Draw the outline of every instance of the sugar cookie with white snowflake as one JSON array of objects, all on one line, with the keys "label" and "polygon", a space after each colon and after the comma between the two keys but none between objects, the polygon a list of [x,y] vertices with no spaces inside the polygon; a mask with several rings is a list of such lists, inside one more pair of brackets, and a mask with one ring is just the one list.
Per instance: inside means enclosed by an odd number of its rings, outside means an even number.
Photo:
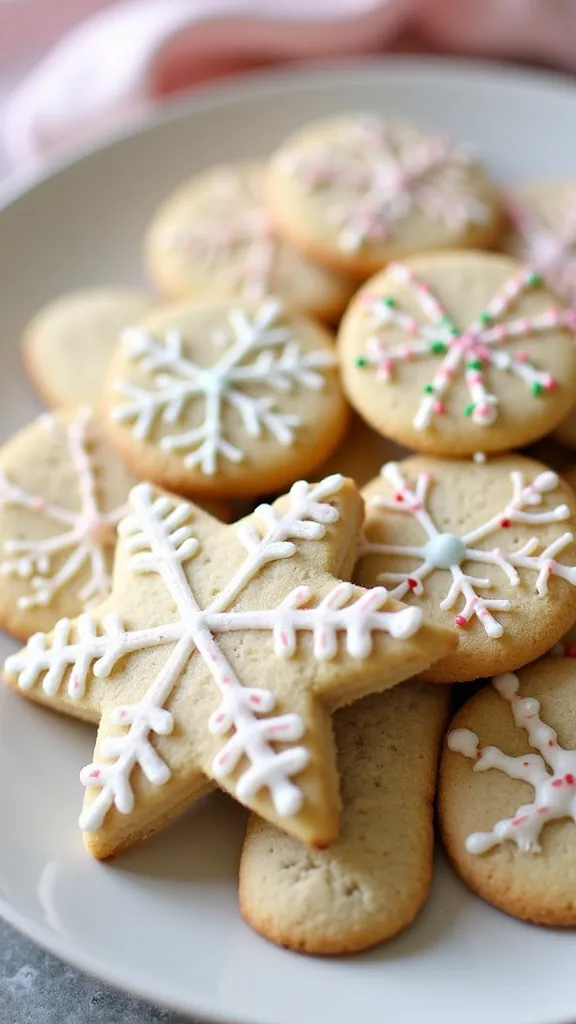
[{"label": "sugar cookie with white snowflake", "polygon": [[456,642],[453,632],[427,623],[421,610],[392,601],[384,588],[365,590],[337,579],[351,573],[362,516],[362,501],[353,483],[335,475],[313,485],[301,481],[273,505],[260,505],[247,519],[225,527],[200,509],[143,482],[131,490],[129,516],[120,523],[111,598],[92,612],[58,622],[51,634],[36,633],[24,648],[6,660],[5,679],[34,700],[79,717],[100,721],[93,762],[80,773],[86,793],[80,824],[89,850],[100,859],[115,853],[164,825],[216,783],[260,815],[311,845],[326,846],[338,836],[339,786],[329,712],[367,694],[389,688],[448,652]]},{"label": "sugar cookie with white snowflake", "polygon": [[464,148],[446,137],[430,134],[410,124],[384,120],[373,114],[351,113],[307,125],[285,141],[270,161],[267,184],[268,207],[275,227],[281,236],[312,258],[336,270],[363,278],[375,272],[392,260],[418,252],[442,248],[487,247],[497,242],[503,224],[501,199],[480,163]]},{"label": "sugar cookie with white snowflake", "polygon": [[386,941],[410,925],[427,899],[432,876],[434,849],[434,800],[438,761],[449,711],[449,689],[410,682],[352,705],[333,716],[342,788],[342,824],[340,837],[328,850],[312,850],[254,815],[250,818],[240,866],[240,906],[244,919],[257,931],[283,947],[319,955],[336,955],[360,951]]},{"label": "sugar cookie with white snowflake", "polygon": [[338,338],[343,383],[352,404],[374,429],[412,449],[450,457],[508,450],[525,445],[549,433],[570,412],[576,392],[576,313],[565,306],[547,289],[539,275],[507,256],[476,252],[426,254],[401,263],[393,263],[359,290],[343,319]]},{"label": "sugar cookie with white snowflake", "polygon": [[160,206],[147,230],[145,242],[145,253],[151,277],[162,294],[171,299],[192,298],[206,301],[257,302],[270,295],[277,296],[290,307],[331,322],[340,316],[354,289],[350,280],[315,264],[276,236],[264,200],[265,163],[253,161],[218,166],[202,172],[181,185]]},{"label": "sugar cookie with white snowflake", "polygon": [[124,333],[111,364],[103,400],[106,427],[111,443],[139,476],[175,492],[195,496],[247,497],[281,490],[300,475],[310,475],[338,444],[348,425],[348,406],[342,393],[332,338],[326,330],[304,316],[285,312],[278,299],[268,298],[257,304],[200,304],[191,302],[164,307]]},{"label": "sugar cookie with white snowflake", "polygon": [[455,868],[470,888],[490,903],[513,916],[539,924],[554,926],[576,926],[576,907],[574,897],[574,865],[576,861],[576,660],[545,658],[516,673],[500,674],[471,698],[457,713],[449,730],[441,767],[439,791],[439,820],[446,850]]},{"label": "sugar cookie with white snowflake", "polygon": [[96,406],[99,402],[110,359],[122,330],[146,315],[152,306],[151,298],[134,289],[108,286],[83,289],[67,293],[51,301],[39,311],[25,329],[22,341],[22,354],[26,369],[38,393],[49,406],[55,408],[72,407],[84,404]]},{"label": "sugar cookie with white snowflake", "polygon": [[380,476],[362,489],[366,504],[366,523],[354,579],[363,585],[382,584],[392,597],[422,608],[434,622],[455,627],[460,635],[457,650],[430,669],[425,678],[435,682],[461,682],[513,670],[547,652],[576,619],[576,499],[570,488],[552,471],[536,461],[515,455],[497,457],[481,463],[417,456],[383,466]]},{"label": "sugar cookie with white snowflake", "polygon": [[63,616],[74,616],[102,602],[109,594],[117,525],[127,511],[127,497],[136,480],[107,444],[100,428],[87,408],[44,415],[14,436],[0,451],[0,624],[22,640],[39,630],[48,630]]}]

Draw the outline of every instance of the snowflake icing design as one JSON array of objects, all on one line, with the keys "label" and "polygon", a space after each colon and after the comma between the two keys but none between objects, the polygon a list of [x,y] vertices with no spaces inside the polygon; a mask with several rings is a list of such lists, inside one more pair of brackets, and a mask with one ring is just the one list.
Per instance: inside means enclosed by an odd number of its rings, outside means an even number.
[{"label": "snowflake icing design", "polygon": [[555,576],[574,586],[576,582],[576,567],[563,565],[555,559],[574,539],[572,532],[565,532],[542,550],[537,537],[532,537],[516,551],[501,547],[485,550],[477,545],[499,531],[517,524],[535,526],[565,521],[573,517],[569,507],[564,504],[538,511],[532,510],[542,505],[543,495],[554,491],[559,485],[559,477],[551,471],[541,472],[530,485],[525,483],[523,473],[511,472],[512,495],[507,505],[483,524],[461,536],[439,531],[427,508],[427,494],[433,478],[429,473],[420,473],[415,487],[409,485],[397,464],[389,463],[380,471],[395,489],[394,498],[373,497],[371,507],[410,516],[419,524],[426,539],[421,545],[415,546],[379,543],[364,539],[358,557],[374,555],[386,558],[409,558],[419,562],[418,567],[408,574],[389,570],[379,574],[378,580],[387,586],[394,585],[389,596],[399,599],[410,593],[421,598],[425,592],[424,581],[438,570],[448,571],[453,579],[440,607],[443,611],[452,609],[460,598],[464,603],[455,620],[456,627],[465,628],[475,616],[489,637],[496,639],[503,635],[504,628],[492,613],[509,611],[513,607],[510,600],[484,596],[477,591],[491,590],[493,584],[488,578],[471,575],[462,568],[467,563],[478,563],[497,567],[512,586],[520,586],[522,569],[536,573],[535,591],[541,596],[547,593],[549,577]]},{"label": "snowflake icing design", "polygon": [[273,234],[272,225],[257,186],[257,179],[252,180],[230,171],[222,172],[211,182],[211,195],[222,206],[210,214],[196,217],[192,222],[168,227],[162,235],[169,246],[176,246],[208,270],[224,274],[232,287],[238,288],[241,298],[247,301],[262,301],[270,291],[272,279],[279,255],[280,244]]},{"label": "snowflake icing design", "polygon": [[510,201],[509,206],[509,215],[518,237],[514,245],[515,254],[536,271],[544,275],[551,287],[572,305],[576,304],[576,187],[572,186],[562,191],[557,203],[543,216],[527,201]]},{"label": "snowflake icing design", "polygon": [[448,736],[448,748],[476,762],[473,770],[479,772],[496,769],[515,779],[528,783],[534,790],[534,802],[519,807],[512,818],[499,821],[491,832],[470,834],[466,842],[466,849],[473,854],[481,854],[508,841],[514,843],[521,852],[540,852],[539,837],[544,826],[551,821],[569,818],[576,822],[576,751],[563,748],[559,743],[556,732],[540,718],[540,702],[534,697],[523,698],[519,693],[519,681],[516,675],[509,673],[493,679],[493,685],[499,694],[510,703],[515,726],[526,730],[530,747],[540,750],[540,755],[532,752],[515,757],[505,754],[498,747],[490,746],[480,749],[478,736],[469,729],[454,729]]},{"label": "snowflake icing design", "polygon": [[135,486],[130,495],[131,515],[120,524],[119,533],[130,555],[129,569],[133,575],[157,573],[178,610],[175,620],[148,628],[125,630],[119,614],[107,613],[100,622],[89,613],[79,617],[75,626],[63,618],[50,635],[36,634],[22,651],[7,659],[6,670],[25,692],[40,682],[46,695],[54,697],[66,683],[69,698],[81,699],[91,678],[107,679],[122,657],[136,652],[170,646],[169,656],[139,702],[114,708],[111,721],[127,731],[104,740],[101,750],[106,762],[92,763],[81,772],[81,783],[100,792],[81,814],[80,827],[87,832],[98,830],[112,806],[127,814],[134,808],[131,774],[138,765],[150,783],[161,787],[170,777],[170,770],[153,745],[153,735],[169,736],[176,724],[166,704],[193,656],[200,657],[222,698],[207,725],[210,734],[225,738],[212,763],[211,776],[218,781],[232,774],[244,758],[246,765],[237,779],[235,793],[239,801],[246,801],[266,787],[279,816],[296,815],[303,802],[302,790],[291,780],[309,763],[309,751],[297,742],[303,738],[304,722],[298,714],[270,715],[276,703],[272,691],[243,684],[218,642],[218,635],[257,630],[271,634],[276,657],[290,659],[296,652],[299,635],[312,635],[314,660],[333,660],[343,643],[350,658],[364,659],[371,653],[376,632],[400,638],[411,637],[424,620],[420,609],[383,610],[389,597],[383,587],[365,591],[338,581],[315,606],[312,588],[305,584],[290,590],[274,609],[234,610],[234,604],[267,564],[295,556],[298,540],[319,541],[325,536],[327,527],[339,518],[339,510],[327,501],[341,489],[344,479],[336,474],[313,486],[299,481],[290,490],[290,509],[282,515],[271,505],[260,505],[253,518],[237,526],[237,537],[247,554],[229,582],[204,609],[199,606],[184,568],[200,549],[191,524],[194,510],[187,502],[164,495],[156,496],[148,483]]},{"label": "snowflake icing design", "polygon": [[364,245],[382,243],[392,236],[398,223],[417,207],[433,220],[441,220],[454,231],[470,223],[484,223],[488,217],[488,210],[467,185],[467,170],[471,161],[466,151],[442,136],[426,137],[406,126],[387,125],[376,118],[362,117],[346,125],[341,138],[343,153],[338,153],[332,144],[324,144],[300,156],[286,155],[283,159],[284,168],[306,186],[316,191],[321,190],[330,196],[329,218],[340,229],[339,246],[343,252],[357,253]]},{"label": "snowflake icing design", "polygon": [[[232,337],[219,359],[210,367],[201,367],[183,353],[182,337],[178,329],[168,331],[163,342],[141,329],[131,328],[123,333],[123,343],[127,356],[153,377],[153,387],[148,389],[123,380],[116,381],[116,390],[126,400],[112,408],[111,415],[116,422],[132,422],[133,437],[147,439],[158,419],[163,426],[173,426],[191,403],[199,399],[204,401],[205,418],[198,428],[162,436],[160,445],[164,450],[186,452],[184,462],[187,467],[200,469],[204,475],[214,475],[219,456],[236,464],[244,459],[244,452],[224,434],[223,411],[226,405],[238,412],[246,436],[258,439],[266,431],[282,446],[290,446],[301,423],[298,414],[279,412],[274,398],[267,392],[290,393],[298,387],[314,391],[322,390],[326,384],[322,371],[336,366],[336,355],[327,349],[303,352],[299,343],[293,339],[290,328],[278,322],[282,308],[280,301],[267,299],[252,319],[241,309],[233,309],[228,316]],[[212,344],[226,344],[217,331]],[[257,387],[264,391],[263,396],[252,393]]]},{"label": "snowflake icing design", "polygon": [[[374,317],[376,332],[367,339],[365,355],[356,358],[358,368],[376,367],[378,380],[393,381],[398,367],[411,361],[441,356],[441,362],[432,379],[424,388],[424,394],[413,422],[415,429],[425,430],[446,411],[444,401],[457,377],[462,373],[470,396],[470,403],[463,411],[478,427],[493,424],[498,416],[498,397],[487,389],[484,372],[489,368],[513,374],[524,382],[535,397],[553,389],[558,385],[551,374],[537,369],[522,350],[513,354],[503,345],[560,327],[573,330],[576,326],[576,312],[553,307],[531,317],[501,320],[520,296],[542,283],[540,276],[527,267],[506,282],[472,324],[463,331],[453,322],[426,282],[420,279],[405,264],[393,263],[387,268],[392,278],[410,287],[429,323],[421,323],[399,309],[394,299],[365,293],[362,301]],[[385,346],[378,331],[392,326],[406,332],[411,340],[399,345]]]},{"label": "snowflake icing design", "polygon": [[[66,428],[68,453],[76,475],[81,504],[78,512],[37,495],[29,493],[9,480],[4,474],[0,474],[0,507],[24,508],[52,522],[62,531],[42,540],[5,540],[2,551],[7,557],[0,561],[0,575],[16,577],[30,582],[31,592],[18,597],[17,606],[24,609],[48,606],[53,598],[88,565],[90,578],[78,590],[78,598],[85,609],[100,602],[108,595],[111,584],[107,566],[107,551],[115,546],[117,525],[127,512],[127,504],[106,513],[100,509],[97,498],[95,472],[89,453],[89,433],[91,414],[88,409],[81,409]],[[46,429],[53,429],[57,423],[51,416],[45,416]]]}]

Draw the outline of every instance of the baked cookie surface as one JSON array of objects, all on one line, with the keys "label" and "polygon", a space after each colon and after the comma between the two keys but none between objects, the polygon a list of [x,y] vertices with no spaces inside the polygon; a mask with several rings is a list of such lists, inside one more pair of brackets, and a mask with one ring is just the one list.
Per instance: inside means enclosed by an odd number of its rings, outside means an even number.
[{"label": "baked cookie surface", "polygon": [[321,263],[361,278],[376,272],[389,261],[421,251],[443,248],[487,247],[498,240],[502,222],[500,197],[479,162],[449,139],[429,134],[410,124],[382,120],[374,115],[351,113],[306,125],[285,141],[270,161],[267,184],[267,198],[272,219],[281,236]]},{"label": "baked cookie surface", "polygon": [[576,615],[576,538],[573,531],[576,502],[573,492],[559,476],[534,460],[510,454],[479,463],[416,456],[383,466],[381,475],[362,489],[366,504],[365,538],[360,550],[354,578],[364,585],[383,584],[394,598],[422,607],[433,621],[458,628],[459,647],[426,673],[426,679],[437,682],[462,682],[513,670],[545,653],[572,624]]},{"label": "baked cookie surface", "polygon": [[0,449],[0,623],[22,640],[39,631],[49,630],[62,616],[74,616],[100,603],[109,594],[117,525],[128,509],[127,497],[136,479],[113,452],[103,436],[100,426],[87,407],[44,415],[18,433]]},{"label": "baked cookie surface", "polygon": [[145,248],[150,275],[162,294],[171,299],[194,298],[204,301],[258,302],[270,295],[278,297],[289,307],[330,322],[338,319],[352,293],[353,285],[348,279],[317,265],[275,235],[264,201],[265,163],[255,161],[214,167],[195,176],[175,190],[161,205],[147,230]]},{"label": "baked cookie surface", "polygon": [[410,924],[427,898],[432,872],[434,835],[433,812],[437,762],[445,727],[449,701],[445,688],[406,683],[337,712],[334,719],[339,771],[342,782],[342,815],[340,837],[328,850],[312,850],[252,815],[250,820],[240,868],[240,905],[245,920],[267,938],[290,949],[323,955],[356,952],[389,939]]},{"label": "baked cookie surface", "polygon": [[539,924],[569,926],[576,924],[574,897],[574,870],[576,837],[576,660],[550,657],[530,665],[517,674],[506,674],[495,678],[460,709],[451,724],[442,760],[439,790],[439,818],[445,846],[452,863],[467,884],[483,898],[508,914]]},{"label": "baked cookie surface", "polygon": [[576,315],[549,292],[538,275],[507,256],[475,252],[446,252],[419,256],[390,266],[366,284],[355,296],[339,328],[338,345],[343,383],[351,403],[374,429],[412,449],[450,457],[508,450],[527,444],[552,431],[571,410],[576,392],[576,349],[574,338]]},{"label": "baked cookie surface", "polygon": [[341,389],[333,344],[330,334],[310,319],[285,312],[277,300],[267,299],[259,305],[199,305],[191,303],[165,307],[125,333],[112,361],[103,398],[106,428],[111,443],[139,476],[178,493],[231,497],[270,493],[315,469],[338,444],[348,425],[348,407]]},{"label": "baked cookie surface", "polygon": [[22,343],[22,353],[26,368],[38,393],[51,408],[98,404],[109,362],[122,330],[141,319],[152,308],[153,300],[142,292],[126,288],[110,286],[74,291],[55,299],[40,310],[25,330]]}]

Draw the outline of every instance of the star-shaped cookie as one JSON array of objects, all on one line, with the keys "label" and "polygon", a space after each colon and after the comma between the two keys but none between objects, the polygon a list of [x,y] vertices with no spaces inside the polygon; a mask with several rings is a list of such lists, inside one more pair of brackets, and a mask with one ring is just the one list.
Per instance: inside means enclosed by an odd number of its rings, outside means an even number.
[{"label": "star-shaped cookie", "polygon": [[364,590],[336,578],[351,574],[362,517],[362,503],[355,484],[336,474],[313,486],[301,480],[273,505],[262,505],[235,526],[225,526],[185,501],[140,483],[130,492],[130,515],[120,524],[112,594],[95,612],[59,622],[51,634],[36,634],[21,651],[6,660],[5,679],[37,701],[100,724],[92,763],[80,773],[86,792],[80,823],[88,850],[100,859],[112,855],[162,826],[216,783],[255,812],[311,845],[326,846],[338,836],[339,786],[329,712],[370,692],[383,690],[422,670],[453,648],[456,639],[450,630],[426,624],[422,611],[391,601],[383,588]]}]

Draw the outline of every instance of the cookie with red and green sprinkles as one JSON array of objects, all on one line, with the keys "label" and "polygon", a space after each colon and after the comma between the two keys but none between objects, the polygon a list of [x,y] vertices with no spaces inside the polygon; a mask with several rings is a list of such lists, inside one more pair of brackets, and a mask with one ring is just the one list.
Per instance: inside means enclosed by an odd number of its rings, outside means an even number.
[{"label": "cookie with red and green sprinkles", "polygon": [[510,257],[476,251],[445,251],[392,263],[360,289],[342,321],[338,342],[343,381],[351,404],[376,431],[414,450],[450,457],[468,456],[479,450],[495,453],[523,446],[551,432],[571,410],[576,392],[576,313],[551,292],[539,274]]}]

